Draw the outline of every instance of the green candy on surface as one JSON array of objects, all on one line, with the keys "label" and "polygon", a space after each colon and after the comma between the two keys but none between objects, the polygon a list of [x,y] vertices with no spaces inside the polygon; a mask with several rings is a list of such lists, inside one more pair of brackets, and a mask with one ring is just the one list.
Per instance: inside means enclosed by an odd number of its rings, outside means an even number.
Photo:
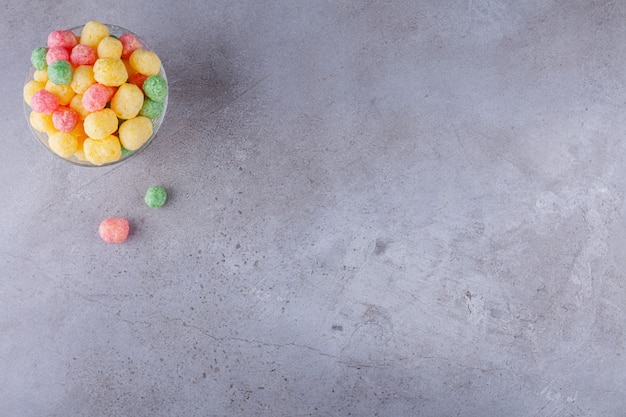
[{"label": "green candy on surface", "polygon": [[59,85],[69,85],[71,82],[73,73],[72,72],[71,64],[67,61],[63,60],[57,60],[48,65],[48,70],[47,72],[49,80],[53,83]]},{"label": "green candy on surface", "polygon": [[144,82],[142,86],[143,90],[147,97],[156,102],[163,103],[168,93],[168,88],[167,83],[160,75],[154,75],[147,78]]},{"label": "green candy on surface", "polygon": [[144,100],[142,107],[139,113],[140,116],[146,117],[150,119],[155,119],[159,117],[162,113],[164,109],[164,104],[150,99],[146,97]]},{"label": "green candy on surface", "polygon": [[145,197],[145,202],[149,207],[154,208],[158,208],[164,205],[167,198],[167,194],[165,189],[161,186],[151,186],[147,191]]},{"label": "green candy on surface", "polygon": [[44,47],[38,47],[33,50],[31,54],[31,62],[33,66],[34,66],[36,70],[43,70],[47,68],[46,56],[48,49]]}]

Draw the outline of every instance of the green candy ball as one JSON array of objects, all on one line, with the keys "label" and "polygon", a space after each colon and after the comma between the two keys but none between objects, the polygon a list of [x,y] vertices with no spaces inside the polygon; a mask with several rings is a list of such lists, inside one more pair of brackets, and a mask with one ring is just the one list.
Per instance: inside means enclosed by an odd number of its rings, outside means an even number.
[{"label": "green candy ball", "polygon": [[51,82],[58,85],[69,85],[71,82],[73,73],[72,72],[71,64],[67,61],[63,60],[58,60],[53,62],[48,65],[48,77]]},{"label": "green candy ball", "polygon": [[160,116],[164,109],[164,104],[150,99],[146,97],[139,113],[139,115],[144,116],[151,119],[155,119]]},{"label": "green candy ball", "polygon": [[143,90],[148,98],[159,103],[163,103],[168,93],[168,88],[167,83],[160,75],[154,75],[147,78],[144,82],[142,86]]},{"label": "green candy ball", "polygon": [[46,69],[47,65],[46,58],[47,51],[48,49],[44,47],[35,48],[32,52],[31,57],[31,62],[33,66],[34,66],[36,70],[42,70]]},{"label": "green candy ball", "polygon": [[122,147],[121,151],[121,155],[122,157],[126,157],[134,153],[135,152]]},{"label": "green candy ball", "polygon": [[154,208],[158,208],[164,205],[167,198],[167,194],[165,189],[161,186],[153,186],[148,189],[145,196],[145,202],[149,207]]}]

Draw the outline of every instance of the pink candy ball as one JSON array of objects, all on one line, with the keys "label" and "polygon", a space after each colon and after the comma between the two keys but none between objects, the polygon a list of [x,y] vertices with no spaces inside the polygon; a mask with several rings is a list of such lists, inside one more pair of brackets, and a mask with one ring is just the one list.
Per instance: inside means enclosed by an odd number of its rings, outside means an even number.
[{"label": "pink candy ball", "polygon": [[101,110],[105,107],[107,103],[112,97],[115,92],[115,88],[111,92],[111,88],[98,83],[93,83],[84,93],[82,99],[82,104],[85,109],[90,112],[93,112]]},{"label": "pink candy ball", "polygon": [[71,132],[75,128],[79,121],[80,117],[78,113],[74,110],[70,108],[66,107],[58,107],[52,114],[52,121],[55,128],[60,131],[65,132]]},{"label": "pink candy ball", "polygon": [[124,33],[118,38],[122,44],[123,49],[122,50],[122,58],[124,59],[129,58],[132,53],[137,49],[143,47],[139,40],[131,33]]},{"label": "pink candy ball", "polygon": [[62,60],[69,61],[70,57],[70,54],[67,49],[59,47],[54,47],[49,49],[46,55],[46,61],[48,65],[55,61],[60,60]]},{"label": "pink candy ball", "polygon": [[57,30],[50,33],[48,37],[47,44],[49,48],[53,48],[58,47],[62,48],[69,49],[73,48],[78,42],[76,35],[70,30]]},{"label": "pink candy ball", "polygon": [[124,242],[127,238],[129,233],[130,227],[128,220],[121,218],[109,218],[102,221],[99,226],[99,234],[102,239],[107,242],[112,243],[120,243]]},{"label": "pink candy ball", "polygon": [[74,66],[87,65],[93,65],[97,59],[97,55],[96,51],[92,48],[86,45],[82,44],[78,44],[72,48],[70,55],[70,61]]},{"label": "pink candy ball", "polygon": [[30,105],[33,111],[40,113],[51,114],[57,109],[59,105],[59,101],[58,97],[54,94],[44,89],[38,91],[32,96],[31,100]]}]

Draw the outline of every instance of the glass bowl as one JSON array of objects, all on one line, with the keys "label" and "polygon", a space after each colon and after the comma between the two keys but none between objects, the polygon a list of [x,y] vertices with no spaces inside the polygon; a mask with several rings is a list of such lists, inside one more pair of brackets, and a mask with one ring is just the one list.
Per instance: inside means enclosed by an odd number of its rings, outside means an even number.
[{"label": "glass bowl", "polygon": [[[36,129],[31,125],[30,118],[32,110],[28,103],[23,99],[25,118],[36,140],[57,157],[76,165],[90,167],[101,167],[114,165],[125,161],[138,154],[149,146],[156,136],[159,129],[163,121],[167,110],[169,93],[163,103],[163,109],[161,113],[157,118],[151,119],[152,125],[152,134],[139,148],[133,151],[127,150],[122,147],[121,156],[117,160],[100,164],[94,164],[85,159],[84,154],[81,154],[82,150],[82,143],[79,139],[79,149],[76,153],[69,157],[62,156],[53,151],[48,142],[48,134],[40,131]],[[131,33],[140,42],[143,49],[153,51],[144,40],[138,35],[122,27],[110,24],[104,24],[109,28],[110,36],[118,38],[125,33]],[[36,69],[32,64],[26,77],[25,84],[33,80]],[[69,29],[76,35],[80,37],[84,25]],[[158,75],[162,77],[167,84],[167,79],[165,71],[162,64]],[[124,121],[118,119],[118,127]],[[113,135],[118,136],[117,130]],[[111,103],[107,103],[107,108]],[[81,117],[80,124],[83,121]]]}]

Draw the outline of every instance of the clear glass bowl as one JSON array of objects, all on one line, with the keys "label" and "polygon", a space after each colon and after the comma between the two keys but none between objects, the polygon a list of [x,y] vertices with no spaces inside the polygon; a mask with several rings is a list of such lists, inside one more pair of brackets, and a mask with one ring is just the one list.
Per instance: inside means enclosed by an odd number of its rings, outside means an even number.
[{"label": "clear glass bowl", "polygon": [[[165,99],[162,113],[156,119],[152,119],[153,129],[153,133],[138,150],[130,151],[122,149],[122,155],[118,160],[98,165],[93,164],[86,160],[80,159],[75,155],[68,158],[63,157],[54,152],[48,144],[48,135],[33,128],[30,122],[31,107],[23,100],[24,110],[27,122],[36,140],[57,157],[74,164],[89,167],[101,167],[115,165],[127,160],[138,154],[149,146],[156,136],[159,129],[164,119],[167,110],[169,94]],[[106,24],[110,31],[110,35],[118,38],[125,33],[131,33],[140,41],[143,49],[152,50],[146,42],[138,35],[122,27],[110,24]],[[31,65],[25,81],[25,84],[33,79],[36,69]],[[83,26],[79,26],[70,29],[75,35],[80,36]],[[159,74],[167,83],[167,78],[163,66],[161,66]],[[40,46],[46,46],[44,42]],[[113,135],[117,135],[116,131]]]}]

